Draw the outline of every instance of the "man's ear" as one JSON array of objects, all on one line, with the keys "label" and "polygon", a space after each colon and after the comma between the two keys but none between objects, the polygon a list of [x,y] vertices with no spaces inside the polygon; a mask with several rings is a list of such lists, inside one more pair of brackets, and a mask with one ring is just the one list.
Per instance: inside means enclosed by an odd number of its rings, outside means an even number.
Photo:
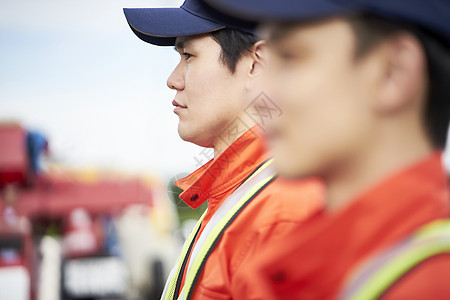
[{"label": "man's ear", "polygon": [[255,79],[260,77],[263,73],[264,70],[267,65],[269,52],[267,48],[267,44],[265,40],[260,40],[253,45],[251,54],[250,55],[250,65],[248,71],[250,76],[247,86],[248,90],[253,86]]},{"label": "man's ear", "polygon": [[419,40],[409,33],[399,33],[382,43],[377,50],[382,59],[378,96],[375,103],[377,111],[388,114],[411,106],[421,105],[425,97],[427,88],[426,63],[425,52]]}]

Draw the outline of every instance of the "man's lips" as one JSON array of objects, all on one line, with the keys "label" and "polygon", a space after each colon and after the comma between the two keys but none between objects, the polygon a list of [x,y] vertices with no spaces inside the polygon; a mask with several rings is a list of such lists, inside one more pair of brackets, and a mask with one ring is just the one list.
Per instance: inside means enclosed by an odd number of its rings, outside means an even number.
[{"label": "man's lips", "polygon": [[176,108],[180,107],[178,108],[188,108],[185,106],[180,104],[175,100],[173,100],[172,103],[172,105],[176,107]]}]

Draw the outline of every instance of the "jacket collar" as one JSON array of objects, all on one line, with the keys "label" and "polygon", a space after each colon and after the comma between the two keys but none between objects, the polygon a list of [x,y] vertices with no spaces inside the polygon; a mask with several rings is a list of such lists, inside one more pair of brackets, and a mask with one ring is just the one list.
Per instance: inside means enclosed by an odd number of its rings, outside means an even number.
[{"label": "jacket collar", "polygon": [[265,147],[265,139],[264,134],[258,124],[246,131],[233,142],[215,158],[210,161],[189,175],[181,179],[175,181],[175,184],[183,190],[180,197],[186,204],[195,209],[201,205],[208,199],[210,205],[219,205],[224,199],[224,195],[228,194],[238,186],[256,168],[269,157]]}]

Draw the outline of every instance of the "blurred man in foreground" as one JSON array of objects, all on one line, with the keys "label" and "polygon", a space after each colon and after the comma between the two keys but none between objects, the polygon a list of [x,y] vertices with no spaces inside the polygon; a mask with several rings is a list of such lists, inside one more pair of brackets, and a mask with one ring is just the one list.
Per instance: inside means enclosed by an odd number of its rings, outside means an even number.
[{"label": "blurred man in foreground", "polygon": [[325,180],[328,190],[326,207],[284,238],[283,242],[271,246],[255,258],[253,267],[236,279],[242,282],[241,299],[247,299],[244,286],[258,283],[265,292],[265,299],[376,299],[450,299],[450,254],[449,197],[446,173],[443,168],[442,153],[449,123],[450,103],[450,2],[442,0],[377,1],[373,0],[265,0],[256,2],[249,0],[208,0],[217,7],[237,15],[275,21],[269,28],[269,43],[273,52],[271,71],[275,98],[285,113],[273,123],[271,138],[276,167],[282,176],[319,176]]},{"label": "blurred man in foreground", "polygon": [[[264,146],[263,117],[277,110],[261,92],[260,79],[266,64],[266,44],[253,33],[254,23],[239,21],[216,12],[198,0],[188,0],[179,8],[125,9],[125,14],[132,30],[141,39],[152,44],[175,47],[181,58],[167,82],[168,87],[177,92],[172,103],[179,118],[178,131],[182,139],[213,150],[214,158],[185,178],[179,180],[175,183],[185,191],[179,197],[194,209],[208,200],[208,208],[197,224],[184,246],[180,257],[168,280],[162,299],[231,299],[239,296],[241,282],[235,280],[239,273],[246,271],[248,260],[264,249],[283,233],[292,229],[320,207],[322,187],[317,181],[311,180],[293,184],[276,179],[271,165],[272,161]],[[264,297],[257,283],[247,288],[247,296],[257,298]]]}]

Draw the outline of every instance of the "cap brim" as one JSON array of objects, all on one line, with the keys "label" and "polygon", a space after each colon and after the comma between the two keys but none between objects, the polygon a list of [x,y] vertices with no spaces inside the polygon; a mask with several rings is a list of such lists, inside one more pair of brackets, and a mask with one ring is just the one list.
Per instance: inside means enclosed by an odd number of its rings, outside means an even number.
[{"label": "cap brim", "polygon": [[330,16],[339,15],[351,12],[349,9],[327,0],[276,0],[278,1],[270,0],[204,0],[210,5],[223,12],[237,17],[255,21],[292,21],[313,20]]},{"label": "cap brim", "polygon": [[194,35],[215,31],[224,28],[224,25],[201,18],[188,12],[182,8],[124,8],[124,13],[129,24],[133,32],[142,40],[149,43],[162,46],[174,46],[176,37]]}]

